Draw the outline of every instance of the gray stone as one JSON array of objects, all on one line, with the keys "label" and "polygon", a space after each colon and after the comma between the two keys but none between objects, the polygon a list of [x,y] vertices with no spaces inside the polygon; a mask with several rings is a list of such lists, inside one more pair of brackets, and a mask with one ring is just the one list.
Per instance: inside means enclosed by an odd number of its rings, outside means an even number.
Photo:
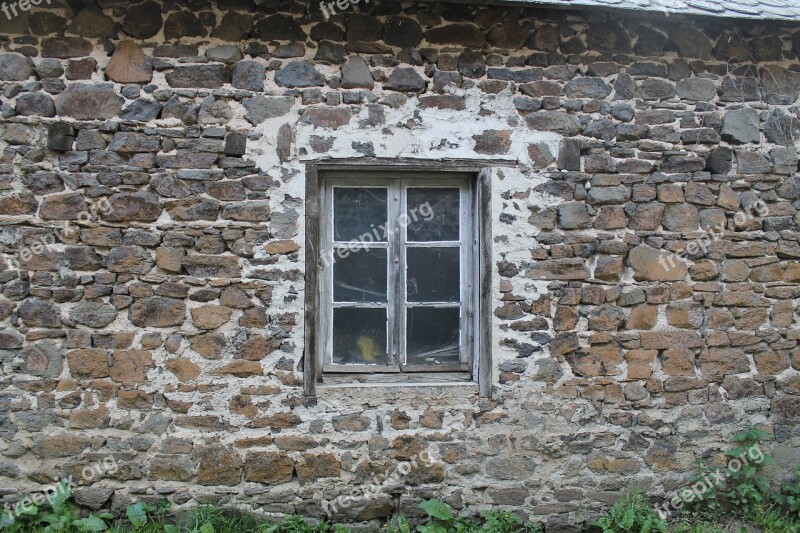
[{"label": "gray stone", "polygon": [[592,205],[622,204],[629,200],[631,195],[631,191],[629,187],[625,186],[617,186],[615,187],[591,187],[587,193],[586,202]]},{"label": "gray stone", "polygon": [[785,114],[782,110],[776,108],[769,111],[767,120],[764,129],[764,133],[768,141],[774,143],[785,146],[791,145],[797,139],[800,132],[800,120],[794,116]]},{"label": "gray stone", "polygon": [[[345,49],[344,45],[330,41],[325,40],[320,42],[314,60],[319,63],[336,64],[340,64],[344,63]],[[288,57],[301,57],[304,55],[304,51],[297,51],[299,52]]]},{"label": "gray stone", "polygon": [[94,486],[78,488],[74,490],[73,494],[75,502],[79,505],[94,510],[100,510],[106,503],[115,491],[113,488],[99,486],[97,485],[92,485]]},{"label": "gray stone", "polygon": [[674,86],[669,81],[657,78],[648,78],[641,82],[636,89],[636,96],[645,100],[658,100],[670,98],[675,94]]},{"label": "gray stone", "polygon": [[79,37],[52,37],[43,40],[41,46],[41,56],[47,58],[57,58],[62,59],[88,56],[93,52],[93,45],[88,41]]},{"label": "gray stone", "polygon": [[716,94],[716,86],[711,80],[700,78],[689,78],[678,81],[675,88],[677,96],[682,99],[704,102],[710,102]]},{"label": "gray stone", "polygon": [[266,18],[258,23],[258,30],[260,35],[263,40],[292,41],[305,41],[306,35],[295,19],[287,15],[277,14]]},{"label": "gray stone", "polygon": [[346,61],[348,62],[341,67],[342,79],[342,89],[355,89],[357,88],[370,89],[374,88],[374,82],[367,62],[362,58],[358,56],[353,56]]},{"label": "gray stone", "polygon": [[240,61],[243,57],[242,53],[238,46],[232,45],[222,45],[207,49],[205,55],[211,61],[215,61],[228,64],[232,64]]},{"label": "gray stone", "polygon": [[591,217],[585,204],[581,203],[567,203],[558,207],[558,226],[562,229],[586,229],[591,227]]},{"label": "gray stone", "polygon": [[758,152],[745,151],[741,150],[736,152],[736,157],[739,173],[744,174],[763,174],[771,172],[772,168],[770,160],[766,155]]},{"label": "gray stone", "polygon": [[557,166],[559,170],[579,171],[581,164],[580,154],[581,150],[581,142],[577,139],[565,139],[560,142],[557,162]]},{"label": "gray stone", "polygon": [[127,34],[142,40],[154,37],[160,30],[163,24],[162,12],[161,5],[153,1],[147,1],[143,3],[130,6],[126,6],[122,27],[123,31]]},{"label": "gray stone", "polygon": [[45,341],[25,347],[23,351],[23,372],[30,375],[53,379],[59,377],[63,370],[63,365],[64,355],[62,350],[54,343],[50,341]]},{"label": "gray stone", "polygon": [[235,132],[231,132],[226,137],[224,151],[227,156],[243,156],[246,152],[247,136],[243,133]]},{"label": "gray stone", "polygon": [[255,126],[268,119],[279,117],[288,114],[294,104],[294,98],[290,97],[266,97],[262,95],[256,95],[251,98],[245,98],[242,103],[246,110],[246,117],[249,122]]},{"label": "gray stone", "polygon": [[579,120],[576,116],[568,114],[562,111],[540,111],[535,113],[529,114],[526,118],[526,122],[529,128],[542,131],[551,131],[566,136],[573,136],[578,134],[582,128]]},{"label": "gray stone", "polygon": [[150,99],[137,99],[121,111],[120,118],[127,120],[146,122],[157,119],[160,114],[163,106],[157,101]]},{"label": "gray stone", "polygon": [[572,80],[566,83],[564,90],[567,96],[571,98],[582,98],[603,99],[611,93],[612,88],[601,79],[597,78],[584,77]]},{"label": "gray stone", "polygon": [[721,132],[721,138],[726,141],[738,144],[742,144],[760,141],[761,137],[759,129],[760,120],[758,111],[751,108],[747,108],[728,111],[723,118],[723,124]]},{"label": "gray stone", "polygon": [[116,309],[112,306],[97,300],[85,301],[80,303],[75,307],[69,311],[69,317],[76,322],[83,325],[94,328],[104,328],[114,321],[117,315]]},{"label": "gray stone", "polygon": [[678,50],[679,55],[684,58],[696,58],[705,60],[710,57],[712,49],[712,44],[708,37],[700,31],[687,25],[670,30],[670,42],[674,48]]},{"label": "gray stone", "polygon": [[50,58],[43,58],[36,67],[37,74],[42,78],[58,78],[64,74],[64,70],[61,63],[58,59]]},{"label": "gray stone", "polygon": [[23,81],[28,79],[33,73],[33,67],[29,59],[21,54],[13,53],[0,54],[0,80],[5,81]]},{"label": "gray stone", "polygon": [[280,87],[299,88],[321,86],[325,85],[325,79],[323,75],[315,69],[313,63],[306,61],[293,61],[275,73],[275,81]]},{"label": "gray stone", "polygon": [[171,72],[166,75],[166,81],[171,87],[182,88],[198,88],[215,89],[220,88],[231,81],[231,70],[227,65],[211,64],[205,65],[178,66]]},{"label": "gray stone", "polygon": [[606,53],[623,54],[631,51],[631,41],[630,37],[620,25],[615,22],[609,21],[601,25],[593,25],[587,32],[587,44],[590,49]]},{"label": "gray stone", "polygon": [[423,32],[418,22],[410,18],[395,16],[388,18],[385,24],[384,42],[388,45],[403,48],[412,48],[417,46],[422,40],[423,36]]},{"label": "gray stone", "polygon": [[232,86],[239,89],[254,91],[264,91],[264,85],[266,68],[265,65],[257,61],[251,60],[244,60],[236,63],[233,68],[232,75]]},{"label": "gray stone", "polygon": [[383,86],[386,89],[401,92],[410,92],[419,93],[424,92],[427,86],[427,82],[412,68],[396,68],[391,73],[387,81]]},{"label": "gray stone", "polygon": [[59,309],[51,302],[37,299],[28,299],[20,307],[18,311],[19,317],[25,325],[32,327],[55,328],[61,327],[61,321]]},{"label": "gray stone", "polygon": [[58,115],[67,116],[81,120],[104,120],[116,116],[121,110],[123,99],[115,94],[113,84],[96,84],[76,83],[68,86],[66,90],[57,97],[55,103]]},{"label": "gray stone", "polygon": [[732,168],[733,154],[732,150],[726,147],[718,147],[711,152],[707,161],[706,169],[716,174],[726,174],[730,172]]},{"label": "gray stone", "polygon": [[698,210],[695,206],[687,203],[671,203],[666,205],[662,221],[663,227],[668,231],[697,231],[700,222]]},{"label": "gray stone", "polygon": [[221,21],[212,32],[212,36],[226,42],[238,42],[247,38],[254,27],[255,20],[253,15],[249,14],[230,11],[225,13]]},{"label": "gray stone", "polygon": [[208,32],[202,22],[193,12],[187,11],[177,11],[169,14],[164,24],[164,38],[169,41],[175,39],[183,39],[191,37],[205,37]]},{"label": "gray stone", "polygon": [[48,94],[38,93],[27,93],[18,97],[16,101],[16,111],[18,115],[33,116],[50,117],[55,116],[56,110],[52,99]]}]

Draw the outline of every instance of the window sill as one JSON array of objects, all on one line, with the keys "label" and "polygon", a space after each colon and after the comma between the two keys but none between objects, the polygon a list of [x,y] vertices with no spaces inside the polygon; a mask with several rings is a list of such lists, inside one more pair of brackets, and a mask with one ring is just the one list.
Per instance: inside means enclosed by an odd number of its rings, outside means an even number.
[{"label": "window sill", "polygon": [[349,386],[366,387],[409,386],[473,385],[477,385],[472,379],[469,372],[431,372],[429,373],[374,373],[370,374],[342,373],[329,373],[324,375],[323,382],[318,384],[318,387],[336,387]]}]

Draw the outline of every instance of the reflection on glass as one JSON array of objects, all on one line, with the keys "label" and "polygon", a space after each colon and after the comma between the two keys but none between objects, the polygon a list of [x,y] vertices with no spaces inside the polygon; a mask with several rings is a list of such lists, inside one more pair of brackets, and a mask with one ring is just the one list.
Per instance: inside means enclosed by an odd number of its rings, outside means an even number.
[{"label": "reflection on glass", "polygon": [[[387,242],[387,188],[360,188],[334,187],[334,240],[340,242],[365,241]],[[371,237],[364,237],[368,233]]]},{"label": "reflection on glass", "polygon": [[334,289],[334,302],[376,302],[381,303],[387,301],[387,249],[383,249],[368,249],[350,253],[344,258],[337,256],[333,271]]},{"label": "reflection on glass", "polygon": [[460,249],[439,247],[431,248],[416,248],[408,247],[407,252],[407,302],[460,302],[460,278],[459,261]]},{"label": "reflection on glass", "polygon": [[407,313],[407,364],[428,364],[457,363],[460,359],[460,337],[459,333],[460,323],[460,308],[408,308]]},{"label": "reflection on glass", "polygon": [[337,308],[333,312],[333,363],[338,364],[387,364],[387,309],[371,309]]},{"label": "reflection on glass", "polygon": [[459,188],[409,188],[407,194],[407,214],[409,223],[407,231],[407,240],[411,242],[454,241],[459,241]]}]

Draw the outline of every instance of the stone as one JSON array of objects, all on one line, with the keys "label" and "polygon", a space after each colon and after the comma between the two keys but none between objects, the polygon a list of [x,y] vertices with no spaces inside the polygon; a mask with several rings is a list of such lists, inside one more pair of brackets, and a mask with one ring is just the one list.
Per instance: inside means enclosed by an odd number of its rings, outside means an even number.
[{"label": "stone", "polygon": [[612,88],[601,79],[597,78],[584,77],[571,80],[564,87],[564,91],[569,98],[580,98],[603,99],[612,93]]},{"label": "stone", "polygon": [[235,452],[219,444],[215,444],[197,449],[192,453],[199,459],[199,464],[197,472],[197,482],[201,485],[219,485],[234,486],[239,484],[242,476],[243,464],[242,458]]},{"label": "stone", "polygon": [[239,89],[254,91],[264,91],[264,86],[266,69],[265,65],[257,61],[251,60],[238,61],[234,66],[232,72],[232,86]]},{"label": "stone", "polygon": [[59,377],[63,370],[63,364],[64,354],[60,347],[49,341],[37,342],[39,343],[30,344],[23,349],[23,362],[22,371],[31,376],[54,379]]},{"label": "stone", "polygon": [[294,98],[290,97],[266,97],[262,95],[257,95],[243,100],[243,105],[247,113],[246,118],[252,125],[257,125],[268,119],[279,117],[288,114],[294,104]]},{"label": "stone", "polygon": [[198,17],[193,12],[187,11],[177,11],[169,14],[164,24],[164,39],[168,40],[179,39],[183,39],[193,37],[203,37],[207,36],[208,32]]},{"label": "stone", "polygon": [[30,60],[21,54],[13,53],[0,54],[0,80],[5,81],[25,81],[34,73],[34,69]]},{"label": "stone", "polygon": [[106,503],[115,491],[115,488],[94,485],[90,487],[77,488],[73,492],[75,503],[81,506],[94,510],[99,510],[103,508]]},{"label": "stone", "polygon": [[402,48],[414,48],[422,41],[423,35],[423,30],[418,22],[410,18],[398,16],[392,16],[387,19],[385,23],[385,30],[383,36],[383,40],[385,44]]},{"label": "stone", "polygon": [[595,346],[582,350],[571,352],[565,356],[575,374],[579,376],[588,377],[592,377],[616,375],[620,373],[619,367],[623,363],[622,352],[618,346],[612,344]]},{"label": "stone", "polygon": [[147,1],[143,3],[130,6],[126,6],[125,13],[122,24],[123,31],[129,35],[141,40],[149,39],[155,36],[162,28],[163,22],[161,5],[153,1]]},{"label": "stone", "polygon": [[800,74],[786,69],[778,65],[773,64],[760,67],[759,72],[763,86],[762,89],[764,95],[763,99],[767,104],[778,105],[791,105],[795,103],[800,93]]},{"label": "stone", "polygon": [[469,78],[482,78],[486,73],[486,65],[483,53],[476,50],[465,50],[459,55],[457,64],[458,72],[462,75]]},{"label": "stone", "polygon": [[67,359],[71,375],[75,378],[80,379],[98,379],[110,377],[109,358],[106,350],[95,348],[82,349],[72,350],[67,353]]},{"label": "stone", "polygon": [[591,217],[585,204],[581,203],[567,203],[558,207],[558,227],[562,229],[586,229],[591,227]]},{"label": "stone", "polygon": [[224,307],[215,305],[211,306],[203,306],[191,309],[192,320],[195,327],[206,330],[216,329],[223,325],[229,321],[232,313],[231,309]]},{"label": "stone", "polygon": [[721,382],[725,376],[735,374],[745,373],[750,371],[750,365],[747,356],[743,350],[739,348],[710,348],[701,352],[698,362],[700,370],[704,378],[710,381]]},{"label": "stone", "polygon": [[717,147],[711,151],[707,161],[706,170],[716,174],[727,174],[732,170],[733,164],[733,152],[730,148],[724,147]]},{"label": "stone", "polygon": [[305,41],[306,37],[305,33],[298,24],[295,19],[287,15],[279,14],[268,17],[257,24],[259,34],[263,40],[288,41]]},{"label": "stone", "polygon": [[325,85],[325,77],[314,67],[313,63],[306,61],[293,61],[277,71],[275,75],[275,81],[278,86],[292,88],[302,88],[320,86]]},{"label": "stone", "polygon": [[577,258],[570,258],[566,259],[558,259],[536,262],[526,273],[526,277],[533,279],[556,280],[580,280],[589,278],[589,271],[583,259]]},{"label": "stone", "polygon": [[349,58],[345,64],[341,67],[342,81],[341,85],[343,89],[355,89],[362,88],[371,90],[374,86],[374,82],[367,62],[362,58],[358,56],[354,56]]},{"label": "stone", "polygon": [[117,312],[114,307],[99,301],[83,301],[69,311],[69,317],[76,322],[83,325],[94,328],[104,328],[113,322],[117,316]]},{"label": "stone", "polygon": [[5,349],[17,349],[23,347],[24,337],[20,335],[14,331],[10,330],[0,330],[0,348]]},{"label": "stone", "polygon": [[768,141],[783,146],[790,146],[800,135],[800,121],[796,116],[786,115],[781,109],[772,109],[769,113],[765,124],[764,133]]},{"label": "stone", "polygon": [[138,327],[146,327],[163,328],[182,325],[186,318],[186,310],[185,303],[181,300],[154,296],[137,300],[133,304],[130,309],[129,316],[131,323]]},{"label": "stone", "polygon": [[143,275],[148,273],[153,268],[154,263],[150,254],[147,250],[139,246],[119,246],[111,249],[106,255],[104,259],[105,266],[110,272],[121,273],[138,274]]},{"label": "stone", "polygon": [[241,273],[238,258],[233,256],[217,256],[195,255],[186,255],[183,261],[183,265],[192,276],[201,277],[219,277],[223,278],[227,277],[236,278],[240,277]]},{"label": "stone", "polygon": [[628,255],[627,263],[634,271],[634,279],[641,281],[681,281],[685,279],[688,273],[688,268],[686,264],[679,259],[673,258],[672,254],[667,253],[643,244],[632,249]]},{"label": "stone", "polygon": [[419,75],[415,69],[411,68],[395,68],[383,86],[384,89],[402,92],[423,93],[427,86],[427,82]]},{"label": "stone", "polygon": [[550,131],[565,136],[575,136],[580,132],[581,128],[580,122],[577,117],[561,111],[540,111],[526,115],[526,121],[527,125],[530,129],[544,131]]},{"label": "stone", "polygon": [[80,37],[52,37],[43,39],[41,46],[41,55],[45,58],[53,58],[64,59],[89,56],[92,52],[93,48],[92,44],[88,41]]},{"label": "stone", "polygon": [[208,60],[229,64],[233,64],[243,59],[243,55],[239,46],[233,45],[221,45],[206,49],[205,55]]},{"label": "stone", "polygon": [[117,34],[117,27],[114,21],[95,6],[86,6],[78,12],[68,27],[68,31],[83,37],[94,38],[115,38]]},{"label": "stone", "polygon": [[726,141],[738,144],[743,144],[761,141],[761,136],[759,128],[760,120],[758,111],[751,108],[745,108],[726,112],[723,118],[723,123],[721,133],[721,138]]},{"label": "stone", "polygon": [[700,31],[690,26],[686,25],[675,28],[670,31],[670,42],[673,47],[678,50],[679,56],[683,58],[695,58],[704,60],[709,59],[712,49],[712,42]]},{"label": "stone", "polygon": [[216,64],[177,66],[172,71],[166,74],[165,78],[170,87],[179,88],[190,88],[217,89],[231,82],[232,75],[231,70],[227,65]]},{"label": "stone", "polygon": [[701,102],[710,102],[716,94],[717,90],[716,86],[713,81],[701,78],[687,78],[677,82],[675,88],[676,93],[679,98],[689,100]]},{"label": "stone", "polygon": [[472,135],[475,142],[475,152],[480,154],[493,155],[507,154],[511,147],[511,130],[487,130],[478,135]]},{"label": "stone", "polygon": [[636,97],[646,100],[659,100],[671,98],[675,92],[675,88],[671,82],[657,78],[648,78],[637,84]]},{"label": "stone", "polygon": [[60,432],[36,436],[33,444],[33,449],[36,456],[45,459],[49,459],[67,457],[73,457],[79,455],[91,445],[92,440],[90,436],[74,432]]},{"label": "stone", "polygon": [[469,48],[481,48],[486,44],[486,40],[482,31],[476,26],[472,24],[460,23],[455,24],[450,24],[432,29],[428,30],[425,34],[427,41],[432,44],[450,44],[457,45]]},{"label": "stone", "polygon": [[661,223],[666,230],[671,231],[696,231],[700,223],[698,211],[696,207],[690,204],[670,203],[665,206],[663,218]]},{"label": "stone", "polygon": [[154,222],[160,217],[162,210],[158,197],[152,193],[147,191],[142,191],[133,193],[116,193],[109,198],[109,203],[111,207],[110,212],[103,215],[104,220],[111,222],[128,221]]},{"label": "stone", "polygon": [[27,93],[18,97],[16,101],[16,111],[17,115],[30,116],[52,117],[57,113],[52,99],[49,95],[42,93]]},{"label": "stone", "polygon": [[96,84],[76,83],[70,85],[56,98],[55,105],[59,115],[71,117],[80,120],[104,120],[114,117],[121,111],[123,99],[115,94],[112,84]]},{"label": "stone", "polygon": [[48,196],[41,202],[40,215],[43,219],[50,220],[77,220],[80,213],[84,212],[86,205],[86,201],[82,194],[78,193],[68,193],[64,194]]},{"label": "stone", "polygon": [[105,70],[105,74],[109,79],[118,83],[135,83],[144,84],[149,83],[152,79],[153,68],[151,62],[145,55],[139,45],[128,39],[117,44],[115,51]]},{"label": "stone", "polygon": [[621,54],[627,53],[631,51],[631,41],[630,37],[620,25],[615,22],[609,22],[599,25],[593,25],[587,32],[587,44],[590,49],[606,53]]},{"label": "stone", "polygon": [[338,477],[340,474],[340,464],[333,453],[301,453],[301,461],[296,463],[295,467],[299,481],[301,485],[314,481],[321,478],[332,477]]}]

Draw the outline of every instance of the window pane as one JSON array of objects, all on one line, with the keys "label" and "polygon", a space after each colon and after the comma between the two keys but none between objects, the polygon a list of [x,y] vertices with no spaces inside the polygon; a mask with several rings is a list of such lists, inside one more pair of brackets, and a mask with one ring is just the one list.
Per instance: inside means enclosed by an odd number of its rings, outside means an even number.
[{"label": "window pane", "polygon": [[336,308],[333,312],[333,363],[338,364],[387,364],[387,309],[370,309]]},{"label": "window pane", "polygon": [[418,248],[408,247],[407,252],[407,302],[460,302],[460,297],[460,249],[452,247]]},{"label": "window pane", "polygon": [[344,251],[342,255],[348,254],[343,258],[334,252],[334,268],[333,272],[334,286],[334,302],[387,302],[387,249],[376,248],[354,252]]},{"label": "window pane", "polygon": [[408,308],[407,313],[407,364],[430,364],[455,363],[459,362],[460,326],[460,308]]},{"label": "window pane", "polygon": [[350,188],[334,187],[334,240],[341,242],[368,240],[387,242],[387,188]]},{"label": "window pane", "polygon": [[459,212],[460,192],[458,188],[408,188],[407,193],[407,205],[408,221],[407,240],[413,242],[448,241],[459,241]]}]

